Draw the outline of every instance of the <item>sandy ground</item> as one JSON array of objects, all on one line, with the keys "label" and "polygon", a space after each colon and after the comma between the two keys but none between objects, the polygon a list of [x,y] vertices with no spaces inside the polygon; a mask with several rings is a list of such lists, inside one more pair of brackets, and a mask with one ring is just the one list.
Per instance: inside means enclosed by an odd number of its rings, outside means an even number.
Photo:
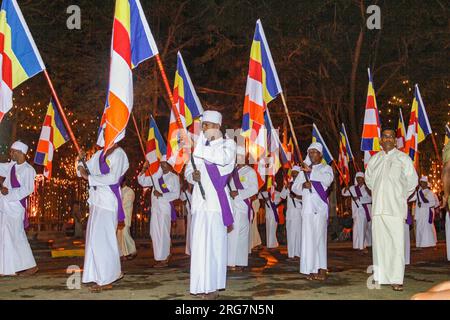
[{"label": "sandy ground", "polygon": [[[290,262],[286,260],[287,256],[286,247],[282,246],[275,250],[263,249],[252,253],[249,260],[250,269],[243,272],[228,272],[226,290],[220,292],[220,299],[362,299],[408,299],[415,293],[429,289],[433,285],[450,278],[450,263],[446,260],[445,242],[440,241],[436,250],[430,249],[417,250],[413,246],[411,254],[411,265],[406,267],[404,292],[395,292],[388,286],[381,286],[381,289],[368,289],[367,282],[371,274],[366,272],[371,262],[371,253],[361,256],[351,248],[351,242],[328,243],[329,277],[326,282],[309,282],[299,272],[299,262]],[[91,293],[86,285],[81,285],[80,289],[69,289],[67,285],[70,275],[69,284],[76,285],[79,273],[67,274],[67,268],[73,265],[83,267],[83,257],[65,258],[51,258],[50,250],[45,248],[33,249],[40,271],[34,277],[0,277],[0,299],[199,299],[189,294],[189,256],[184,254],[184,243],[180,241],[174,243],[172,257],[169,268],[163,269],[150,268],[154,264],[150,240],[137,241],[138,247],[138,256],[135,260],[123,262],[124,278],[115,285],[113,290],[97,293]]]}]

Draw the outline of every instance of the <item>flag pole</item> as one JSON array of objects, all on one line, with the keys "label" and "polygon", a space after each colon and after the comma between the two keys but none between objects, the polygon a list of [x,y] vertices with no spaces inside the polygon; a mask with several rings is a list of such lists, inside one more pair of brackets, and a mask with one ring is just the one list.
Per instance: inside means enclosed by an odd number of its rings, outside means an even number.
[{"label": "flag pole", "polygon": [[[43,71],[51,91],[52,95],[54,98],[58,109],[65,126],[72,141],[78,153],[78,155],[81,151],[80,147],[75,137],[70,124],[67,118],[60,102],[57,94],[54,88],[53,84],[49,75],[46,69],[43,70]],[[88,174],[89,174],[89,170],[87,166],[86,162],[84,158],[81,159],[81,161]]]},{"label": "flag pole", "polygon": [[[145,150],[142,138],[140,135],[140,133],[137,124],[134,114],[135,113],[131,113],[131,115],[138,138],[140,144],[141,150],[143,154],[145,161],[147,161],[146,157]],[[150,174],[149,167],[146,171],[146,173],[150,176],[152,183],[153,187],[155,185],[153,179],[152,175]]]},{"label": "flag pole", "polygon": [[433,132],[431,133],[432,139],[432,140],[436,154],[437,158],[440,161],[438,162],[442,162],[442,160],[439,152],[438,149],[434,134]]},{"label": "flag pole", "polygon": [[[167,94],[168,94],[171,104],[171,109],[175,116],[178,128],[181,130],[182,138],[183,141],[187,141],[187,133],[183,125],[177,108],[173,97],[164,67],[160,57],[159,53],[155,55],[155,56],[159,70],[163,80]],[[201,181],[197,181],[203,198],[205,201],[205,192]],[[190,159],[194,170],[197,171],[197,168],[191,151],[190,153]]]},{"label": "flag pole", "polygon": [[359,206],[356,201],[357,199],[352,194],[349,189],[349,185],[345,179],[345,177],[342,172],[339,168],[335,160],[333,158],[332,162],[334,166],[337,170],[340,176],[344,182],[346,187],[349,191],[350,195],[352,199],[355,203],[355,204],[359,209]]}]

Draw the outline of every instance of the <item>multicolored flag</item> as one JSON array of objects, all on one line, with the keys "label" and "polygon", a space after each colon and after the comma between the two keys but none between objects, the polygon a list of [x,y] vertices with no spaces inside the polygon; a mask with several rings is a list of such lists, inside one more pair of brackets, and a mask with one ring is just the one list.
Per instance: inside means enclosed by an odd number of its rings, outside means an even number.
[{"label": "multicolored flag", "polygon": [[45,66],[31,34],[16,0],[3,0],[0,13],[0,64],[1,68],[0,81],[0,123],[4,116],[13,107],[13,90],[23,82],[44,70]]},{"label": "multicolored flag", "polygon": [[448,145],[447,144],[450,140],[450,128],[448,124],[445,127],[445,131],[446,133],[445,138],[444,145]]},{"label": "multicolored flag", "polygon": [[361,151],[365,151],[365,158],[364,156],[365,166],[372,155],[381,150],[379,142],[381,134],[381,127],[379,117],[379,113],[376,101],[375,93],[374,89],[372,76],[369,68],[368,70],[369,80],[367,96],[365,110],[364,122],[363,127],[361,145]]},{"label": "multicolored flag", "polygon": [[406,135],[405,126],[404,122],[401,108],[399,108],[399,117],[398,124],[396,132],[396,135],[397,149],[404,151],[405,146],[406,142]]},{"label": "multicolored flag", "polygon": [[[256,21],[256,27],[251,49],[249,67],[243,111],[242,131],[242,135],[248,139],[249,147],[249,156],[251,163],[258,163],[261,158],[265,155],[267,145],[265,129],[265,113],[268,103],[277,97],[282,91],[280,83],[260,19]],[[261,166],[257,166],[257,172],[261,178],[264,174],[261,170]]]},{"label": "multicolored flag", "polygon": [[342,122],[340,134],[339,149],[338,165],[340,170],[341,170],[343,176],[340,175],[340,182],[342,185],[343,181],[347,186],[349,184],[350,180],[350,175],[349,164],[351,151],[349,151],[349,146],[346,133],[344,124]]},{"label": "multicolored flag", "polygon": [[312,142],[318,142],[322,144],[323,148],[323,158],[322,162],[324,163],[328,163],[328,164],[334,160],[334,159],[326,144],[319,131],[315,123],[313,123],[312,138]]},{"label": "multicolored flag", "polygon": [[52,99],[49,103],[47,113],[45,117],[39,141],[38,143],[34,161],[36,164],[45,166],[44,171],[44,176],[49,179],[51,179],[52,173],[52,164],[54,152],[57,149],[70,139],[57,107]]},{"label": "multicolored flag", "polygon": [[168,161],[176,172],[180,173],[185,165],[189,160],[191,148],[191,144],[187,141],[182,142],[183,137],[188,138],[186,129],[194,124],[193,132],[196,131],[198,136],[199,121],[197,119],[197,128],[195,125],[195,119],[199,117],[203,114],[203,108],[201,104],[191,80],[183,59],[180,52],[177,53],[177,69],[175,75],[173,95],[174,99],[183,127],[184,132],[179,129],[175,115],[172,110],[171,114],[168,133],[168,144],[167,155]]},{"label": "multicolored flag", "polygon": [[107,150],[125,137],[125,131],[133,106],[133,82],[132,69],[136,68],[140,63],[158,54],[158,50],[154,39],[139,0],[116,0],[112,39],[109,84],[106,105],[101,121],[97,144]]},{"label": "multicolored flag", "polygon": [[414,97],[412,105],[410,118],[406,138],[405,149],[405,153],[407,153],[416,165],[417,169],[418,161],[416,158],[416,154],[418,150],[418,144],[425,140],[426,136],[432,133],[432,131],[419,89],[416,83]]},{"label": "multicolored flag", "polygon": [[160,164],[161,159],[163,155],[166,155],[167,150],[166,145],[162,136],[152,115],[150,121],[149,132],[146,145],[146,158],[149,163],[149,168],[146,172],[146,175],[153,175],[158,171]]}]

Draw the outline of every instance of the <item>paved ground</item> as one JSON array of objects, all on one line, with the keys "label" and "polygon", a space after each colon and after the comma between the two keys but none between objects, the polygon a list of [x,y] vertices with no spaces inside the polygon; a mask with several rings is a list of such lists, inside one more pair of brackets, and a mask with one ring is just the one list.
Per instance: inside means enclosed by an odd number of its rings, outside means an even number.
[{"label": "paved ground", "polygon": [[[371,255],[361,256],[351,249],[351,242],[330,243],[328,251],[329,267],[329,279],[325,282],[309,282],[299,272],[299,262],[286,262],[286,248],[283,246],[273,251],[265,250],[253,252],[249,260],[250,270],[241,273],[229,272],[227,279],[227,290],[220,292],[220,299],[409,299],[414,293],[426,290],[435,284],[450,278],[450,264],[445,257],[445,243],[440,241],[436,250],[428,249],[417,251],[412,249],[412,265],[406,267],[405,284],[405,291],[400,293],[392,290],[387,286],[383,286],[379,289],[369,290],[366,285],[369,275],[366,271],[371,262]],[[180,242],[175,243],[173,256],[168,269],[151,269],[153,263],[150,240],[138,241],[139,256],[134,260],[125,262],[122,266],[126,276],[112,290],[100,293],[90,293],[87,287],[82,285],[81,289],[69,290],[66,285],[69,274],[65,274],[67,267],[71,265],[83,266],[83,258],[51,258],[49,249],[43,248],[34,250],[40,272],[34,277],[26,278],[14,277],[0,278],[0,299],[198,299],[189,294],[189,257],[184,254],[184,244]]]}]

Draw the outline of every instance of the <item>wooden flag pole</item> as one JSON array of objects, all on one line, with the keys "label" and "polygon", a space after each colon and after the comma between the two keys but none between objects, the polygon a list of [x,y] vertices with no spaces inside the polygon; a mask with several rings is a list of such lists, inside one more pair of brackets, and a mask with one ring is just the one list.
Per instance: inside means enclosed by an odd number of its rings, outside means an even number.
[{"label": "wooden flag pole", "polygon": [[[165,70],[163,65],[159,53],[155,56],[165,87],[166,91],[169,97],[171,104],[171,109],[175,116],[178,128],[181,130],[182,137],[182,141],[188,141],[187,134],[186,130],[184,128],[172,94]],[[205,201],[206,198],[204,189],[200,180],[198,183],[202,196]],[[197,171],[197,168],[191,151],[190,156],[191,162],[194,170]]]},{"label": "wooden flag pole", "polygon": [[432,131],[431,136],[432,136],[432,140],[436,154],[437,158],[440,161],[438,162],[442,162],[441,156],[438,150],[439,150],[437,146],[437,145],[434,134]]},{"label": "wooden flag pole", "polygon": [[[147,161],[146,156],[145,150],[142,138],[140,135],[140,131],[139,131],[137,123],[133,112],[131,115],[134,125],[138,138],[140,144],[141,150],[143,154],[145,161]],[[149,170],[150,170],[149,167],[146,171],[146,173],[149,177],[150,176],[152,183],[153,187],[155,185],[153,179],[153,178]]]}]

